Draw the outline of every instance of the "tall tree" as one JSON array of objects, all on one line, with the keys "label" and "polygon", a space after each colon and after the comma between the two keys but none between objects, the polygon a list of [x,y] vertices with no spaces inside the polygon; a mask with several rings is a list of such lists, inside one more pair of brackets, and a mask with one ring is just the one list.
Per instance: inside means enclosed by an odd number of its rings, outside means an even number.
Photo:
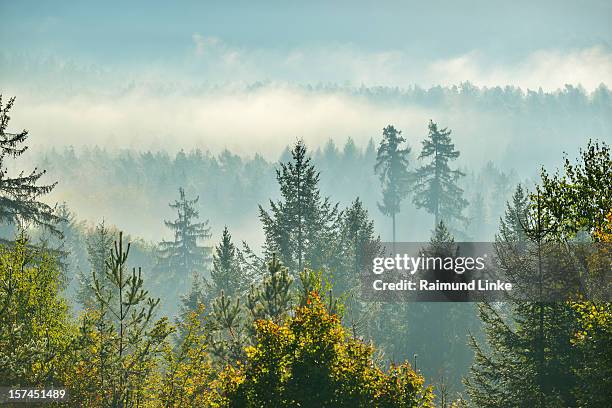
[{"label": "tall tree", "polygon": [[21,235],[10,245],[0,244],[0,378],[2,383],[26,386],[42,386],[46,384],[61,383],[57,368],[65,358],[74,331],[70,321],[68,307],[61,295],[60,278],[60,270],[54,256],[47,251],[31,246],[25,236]]},{"label": "tall tree", "polygon": [[419,156],[420,160],[430,161],[416,170],[416,183],[413,201],[417,208],[424,208],[434,216],[434,225],[438,225],[442,219],[448,224],[455,220],[465,221],[465,218],[461,213],[468,203],[463,197],[463,191],[457,184],[459,178],[465,176],[463,172],[449,168],[449,161],[457,159],[461,153],[455,149],[450,136],[452,131],[447,128],[439,129],[437,124],[430,120],[428,128],[429,132],[427,137],[422,143],[423,147]]},{"label": "tall tree", "polygon": [[29,173],[22,172],[14,177],[9,176],[7,166],[7,158],[15,159],[23,154],[28,148],[23,145],[28,137],[28,131],[24,130],[16,134],[7,132],[7,127],[10,120],[9,114],[16,98],[10,98],[6,105],[2,106],[2,97],[0,93],[0,223],[31,223],[36,226],[43,226],[55,233],[60,233],[56,226],[60,219],[54,212],[53,208],[39,200],[43,196],[51,192],[57,183],[45,185],[38,185],[39,180],[47,171],[35,169]]},{"label": "tall tree", "polygon": [[232,238],[226,226],[223,231],[221,243],[215,249],[213,256],[213,268],[211,272],[211,296],[217,297],[222,291],[228,296],[241,295],[248,288],[250,283],[244,274],[239,263],[239,251],[232,242]]},{"label": "tall tree", "polygon": [[394,244],[396,240],[396,215],[399,213],[402,200],[406,197],[410,175],[408,169],[409,163],[410,147],[402,148],[402,145],[406,140],[394,126],[389,125],[383,129],[383,137],[377,151],[376,163],[374,169],[378,175],[382,186],[383,202],[378,204],[380,211],[386,216],[392,217],[392,238]]},{"label": "tall tree", "polygon": [[346,210],[342,213],[342,222],[340,240],[341,250],[343,254],[343,266],[340,271],[334,275],[334,288],[341,293],[358,285],[358,279],[359,275],[369,264],[374,257],[379,256],[382,250],[382,246],[379,237],[375,235],[374,223],[370,218],[367,210],[359,198],[356,198]]},{"label": "tall tree", "polygon": [[307,153],[306,147],[302,141],[298,141],[291,152],[292,160],[281,164],[276,174],[280,186],[281,200],[275,202],[270,199],[270,212],[266,211],[260,204],[260,218],[263,224],[266,239],[264,250],[266,258],[271,258],[274,252],[281,260],[294,274],[306,267],[317,269],[325,266],[329,258],[335,255],[329,252],[329,242],[336,237],[339,225],[339,213],[337,204],[332,204],[329,198],[322,198],[318,187],[319,175]]},{"label": "tall tree", "polygon": [[174,235],[174,240],[170,241],[163,241],[160,243],[161,255],[162,258],[172,270],[179,274],[179,278],[184,280],[191,274],[201,272],[205,267],[210,250],[208,247],[200,246],[198,241],[202,239],[208,239],[211,237],[209,224],[208,220],[199,223],[199,213],[196,207],[199,197],[192,200],[187,199],[183,188],[179,188],[179,199],[169,205],[172,209],[176,210],[177,216],[176,220],[172,221],[164,221],[165,225],[173,231]]},{"label": "tall tree", "polygon": [[[466,380],[466,385],[473,402],[482,407],[519,406],[551,407],[582,406],[608,406],[610,399],[610,363],[612,356],[602,344],[610,341],[610,303],[593,301],[526,302],[510,300],[508,312],[484,303],[480,311],[488,344],[482,346],[472,337],[471,342],[476,354],[471,376]],[[504,251],[499,258],[503,269],[515,269],[514,273],[535,276],[538,290],[549,283],[542,278],[540,257],[542,240],[560,241],[567,252],[572,250],[566,243],[577,238],[606,241],[611,230],[612,206],[610,195],[612,188],[612,164],[609,147],[590,142],[587,149],[581,152],[581,162],[574,164],[566,159],[564,174],[549,175],[544,169],[541,173],[542,185],[526,200],[524,192],[518,189],[502,223],[497,241],[505,244],[497,246],[496,251]],[[594,253],[604,258],[607,265],[608,278],[598,284],[609,294],[609,252]],[[581,274],[581,288],[592,288],[592,270]],[[536,262],[524,262],[532,254],[536,254]],[[560,279],[553,279],[552,284],[558,288]]]},{"label": "tall tree", "polygon": [[113,231],[107,227],[103,220],[91,231],[89,231],[86,237],[86,243],[87,257],[90,267],[89,271],[80,271],[78,276],[79,286],[77,287],[76,298],[80,305],[86,308],[92,307],[95,303],[95,295],[92,277],[95,274],[99,279],[99,284],[106,287],[108,283],[105,278],[106,262],[112,249],[114,240]]}]

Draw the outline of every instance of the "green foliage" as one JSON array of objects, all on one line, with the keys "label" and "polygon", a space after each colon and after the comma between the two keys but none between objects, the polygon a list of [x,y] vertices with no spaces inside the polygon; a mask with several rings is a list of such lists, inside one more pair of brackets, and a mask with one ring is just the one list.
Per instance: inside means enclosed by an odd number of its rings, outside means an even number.
[{"label": "green foliage", "polygon": [[606,225],[606,217],[612,206],[612,159],[610,155],[610,147],[604,143],[589,141],[586,150],[580,152],[581,156],[579,162],[572,164],[567,157],[564,164],[564,174],[556,173],[550,177],[544,168],[541,172],[541,196],[544,202],[542,207],[545,209],[555,231],[561,238],[570,239],[580,231],[585,231],[590,234],[594,233],[596,229]]},{"label": "green foliage", "polygon": [[27,150],[27,146],[22,146],[28,138],[28,132],[24,130],[17,134],[9,133],[7,129],[10,118],[9,114],[15,100],[13,96],[3,107],[2,102],[2,97],[0,93],[0,223],[30,223],[36,226],[42,226],[59,235],[56,225],[60,219],[54,213],[54,209],[38,200],[51,192],[57,183],[46,185],[37,185],[40,178],[47,172],[36,169],[29,173],[22,172],[13,178],[9,176],[7,166],[7,158],[16,159]]},{"label": "green foliage", "polygon": [[343,293],[359,285],[358,277],[360,273],[364,271],[374,257],[379,256],[382,249],[379,237],[375,235],[374,225],[373,221],[369,219],[368,211],[364,208],[362,201],[357,197],[346,210],[342,214],[340,234],[338,241],[338,252],[341,253],[342,265],[338,267],[333,275],[334,285],[335,290],[339,293]]},{"label": "green foliage", "polygon": [[[466,379],[466,386],[474,404],[485,407],[524,406],[550,407],[585,406],[608,406],[610,399],[609,373],[612,359],[608,351],[610,339],[610,312],[608,303],[599,304],[588,301],[561,301],[554,303],[516,301],[512,297],[505,308],[484,304],[480,307],[480,315],[485,329],[487,345],[480,345],[473,336],[470,342],[476,354],[471,376]],[[564,175],[555,174],[552,178],[542,170],[542,183],[530,197],[519,186],[501,224],[496,247],[502,266],[512,276],[535,276],[539,293],[566,276],[551,280],[542,275],[543,254],[547,249],[547,244],[575,239],[587,231],[593,241],[606,240],[609,227],[606,216],[612,210],[609,199],[610,181],[610,158],[608,149],[590,141],[587,151],[582,153],[583,162],[573,166],[566,158]],[[588,283],[590,276],[582,276]]]},{"label": "green foliage", "polygon": [[105,288],[108,284],[105,273],[106,265],[106,261],[112,249],[114,240],[113,231],[107,227],[104,221],[94,226],[94,229],[87,234],[86,239],[87,258],[91,269],[88,271],[81,270],[77,277],[79,281],[79,286],[77,287],[76,298],[80,305],[86,308],[94,307],[96,301],[93,283],[93,276],[97,276],[99,285]]},{"label": "green foliage", "polygon": [[222,366],[235,364],[244,358],[244,350],[249,341],[248,335],[249,323],[253,324],[246,315],[246,311],[240,302],[240,297],[233,298],[226,296],[222,290],[220,294],[213,302],[212,307],[213,310],[209,317],[208,327],[210,332],[209,343],[211,352]]},{"label": "green foliage", "polygon": [[271,260],[268,264],[268,273],[259,287],[252,286],[247,298],[247,306],[251,315],[253,320],[268,319],[277,323],[283,320],[292,307],[292,301],[290,289],[293,279],[289,276],[288,268],[284,267],[274,253]]},{"label": "green foliage", "polygon": [[179,188],[179,199],[169,205],[172,209],[176,210],[177,219],[173,221],[164,221],[165,225],[174,233],[174,239],[170,241],[162,241],[160,244],[160,253],[164,264],[172,271],[176,273],[179,280],[184,281],[192,274],[201,272],[204,270],[209,254],[209,248],[203,247],[198,244],[198,240],[211,238],[208,221],[202,222],[197,222],[199,218],[199,213],[196,207],[199,197],[192,200],[187,199],[183,188]]},{"label": "green foliage", "polygon": [[340,407],[432,407],[433,395],[431,389],[423,386],[423,379],[406,364],[392,367],[386,372],[375,366],[372,359],[373,347],[347,336],[337,315],[330,314],[317,293],[313,292],[304,306],[296,308],[294,315],[281,325],[268,320],[257,320],[256,325],[256,343],[247,349],[247,358],[244,364],[236,369],[229,369],[221,374],[218,401],[221,406],[259,407],[264,406],[284,407],[299,406]]},{"label": "green foliage", "polygon": [[393,242],[395,242],[395,217],[400,211],[402,201],[407,195],[410,185],[410,174],[408,170],[410,153],[411,151],[410,147],[401,148],[401,146],[406,140],[401,135],[401,131],[395,129],[391,124],[383,129],[383,137],[377,151],[376,163],[374,169],[378,176],[382,186],[383,202],[378,204],[378,207],[383,214],[392,218],[393,228]]},{"label": "green foliage", "polygon": [[61,384],[61,374],[58,369],[66,355],[66,351],[72,344],[73,326],[70,321],[65,301],[60,295],[60,272],[56,259],[46,251],[32,247],[25,236],[21,235],[12,245],[0,245],[0,377],[2,385],[40,386],[48,384]]},{"label": "green foliage", "polygon": [[211,273],[211,284],[209,289],[210,293],[209,296],[214,297],[223,292],[228,296],[240,295],[244,293],[249,286],[249,279],[243,271],[239,262],[240,256],[239,251],[232,242],[232,238],[226,226],[223,231],[222,240],[220,244],[216,247],[213,256],[213,267]]},{"label": "green foliage", "polygon": [[163,351],[164,366],[156,379],[152,381],[149,388],[155,398],[150,405],[167,407],[208,406],[208,392],[214,376],[214,372],[211,366],[208,350],[208,335],[205,327],[202,323],[205,308],[201,304],[196,310],[189,312],[184,321],[180,323],[177,329],[183,336],[175,347],[166,344]]},{"label": "green foliage", "polygon": [[103,287],[94,271],[93,280],[96,303],[95,308],[86,312],[82,319],[79,338],[79,343],[83,345],[80,349],[74,350],[73,361],[66,373],[65,385],[71,389],[72,397],[86,405],[120,407],[129,407],[142,405],[149,397],[147,388],[154,379],[160,362],[160,355],[167,346],[166,340],[173,330],[166,318],[153,321],[154,312],[159,303],[159,299],[155,300],[147,296],[147,291],[143,289],[143,282],[141,270],[133,269],[130,274],[127,270],[127,261],[131,244],[124,250],[122,233],[121,232],[106,263],[104,272],[108,285]]},{"label": "green foliage", "polygon": [[427,159],[431,161],[416,170],[416,183],[413,201],[417,208],[423,208],[435,216],[435,226],[442,220],[450,223],[455,220],[460,221],[466,220],[461,211],[469,204],[463,197],[463,190],[458,185],[459,178],[465,176],[463,172],[449,168],[449,161],[457,159],[460,154],[456,149],[450,138],[451,131],[446,128],[439,129],[436,123],[430,120],[428,137],[422,142],[423,147],[419,156],[420,160]]},{"label": "green foliage", "polygon": [[318,186],[319,175],[311,161],[303,141],[298,141],[291,152],[292,159],[286,163],[281,163],[276,175],[280,188],[281,198],[278,202],[270,201],[270,211],[268,212],[260,205],[260,219],[262,223],[266,239],[264,247],[265,256],[268,260],[274,252],[292,273],[297,273],[306,267],[314,269],[324,268],[335,254],[330,250],[329,242],[333,242],[336,237],[339,226],[339,213],[337,204],[332,204],[328,198],[322,199]]}]

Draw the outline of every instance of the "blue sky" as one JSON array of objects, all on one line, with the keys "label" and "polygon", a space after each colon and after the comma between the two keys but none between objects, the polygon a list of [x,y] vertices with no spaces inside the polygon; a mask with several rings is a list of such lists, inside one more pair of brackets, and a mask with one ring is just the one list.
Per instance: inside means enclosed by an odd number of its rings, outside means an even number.
[{"label": "blue sky", "polygon": [[344,47],[364,53],[401,52],[415,59],[435,60],[454,57],[473,52],[482,53],[489,60],[499,64],[516,62],[539,50],[567,51],[600,46],[609,50],[611,37],[612,3],[605,1],[438,1],[424,2],[378,1],[234,1],[185,1],[181,2],[159,1],[98,2],[88,1],[13,1],[1,0],[0,5],[3,52],[11,54],[50,55],[84,64],[139,67],[153,64],[171,67],[184,64],[193,51],[193,35],[216,38],[228,47],[244,51],[289,54],[298,50],[311,50]]},{"label": "blue sky", "polygon": [[[95,144],[114,147],[200,147],[217,151],[227,147],[247,154],[258,148],[273,157],[298,136],[315,145],[322,145],[331,137],[352,137],[363,145],[389,122],[417,134],[430,117],[449,118],[459,137],[468,138],[473,123],[488,123],[493,129],[499,122],[485,113],[373,102],[343,94],[303,92],[303,86],[330,83],[372,87],[451,86],[467,81],[482,87],[509,86],[554,92],[568,84],[584,87],[589,93],[602,84],[612,85],[612,1],[600,1],[396,1],[218,1],[1,1],[0,93],[18,96],[12,124],[46,137],[33,139],[34,145],[55,142],[80,146]],[[263,89],[251,92],[249,86],[262,80],[269,84]]]}]

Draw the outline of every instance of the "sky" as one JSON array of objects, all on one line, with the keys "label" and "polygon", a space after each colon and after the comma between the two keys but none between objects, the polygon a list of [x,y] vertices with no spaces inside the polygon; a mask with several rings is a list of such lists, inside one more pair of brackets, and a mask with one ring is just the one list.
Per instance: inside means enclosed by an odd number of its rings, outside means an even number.
[{"label": "sky", "polygon": [[[385,106],[340,94],[304,93],[301,87],[319,84],[339,84],[350,87],[452,86],[467,81],[482,87],[511,86],[553,92],[570,83],[591,92],[601,84],[612,85],[612,4],[608,1],[311,1],[181,1],[140,1],[120,2],[0,0],[2,48],[0,52],[0,92],[19,97],[13,113],[13,125],[41,136],[32,139],[33,145],[61,144],[83,146],[98,144],[109,147],[202,147],[217,151],[226,147],[245,154],[259,148],[263,154],[276,155],[298,136],[318,146],[331,137],[353,137],[362,145],[393,119],[411,130],[421,129],[436,112],[417,106]],[[263,82],[269,85],[263,90],[251,91],[249,86]]]}]

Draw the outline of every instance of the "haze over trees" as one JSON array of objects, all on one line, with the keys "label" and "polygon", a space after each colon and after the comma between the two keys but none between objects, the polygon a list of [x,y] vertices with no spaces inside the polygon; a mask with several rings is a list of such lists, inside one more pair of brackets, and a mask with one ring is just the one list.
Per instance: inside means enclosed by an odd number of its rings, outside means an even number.
[{"label": "haze over trees", "polygon": [[[250,216],[259,223],[266,241],[259,253],[244,241],[240,250],[229,228],[203,210],[210,208],[179,189],[179,198],[171,205],[177,218],[166,222],[175,239],[149,242],[120,233],[109,221],[86,225],[66,205],[61,207],[62,218],[52,225],[64,235],[61,242],[48,239],[43,223],[34,223],[0,245],[0,376],[19,386],[66,385],[74,399],[90,406],[317,406],[432,407],[436,399],[445,405],[471,403],[481,406],[606,406],[610,399],[610,303],[574,298],[550,304],[537,300],[480,305],[477,312],[471,303],[380,303],[363,301],[358,295],[360,274],[371,256],[382,253],[375,215],[376,195],[341,191],[342,203],[322,193],[323,185],[354,184],[355,190],[376,191],[374,142],[361,151],[350,139],[341,151],[331,142],[323,151],[310,153],[302,141],[292,146],[278,165],[259,158],[243,159],[226,151],[216,158],[196,151],[169,156],[142,152],[135,161],[98,152],[89,164],[110,160],[104,170],[124,174],[125,186],[113,186],[118,190],[139,185],[158,192],[154,199],[143,201],[143,208],[158,200],[166,207],[167,188],[174,194],[178,185],[222,201],[226,211],[235,211],[259,198],[267,176],[276,189],[265,189],[270,207],[252,205]],[[532,257],[546,241],[609,242],[612,231],[612,164],[607,143],[589,142],[576,165],[567,159],[562,173],[543,173],[534,188],[517,187],[496,233],[500,251],[512,243]],[[462,224],[467,197],[486,196],[471,213],[484,206],[492,220],[505,201],[500,195],[512,181],[511,175],[486,162],[480,170],[454,170],[449,163],[459,155],[447,131],[431,123],[421,156],[427,161],[418,171],[424,208],[438,218],[430,237],[429,251],[452,250],[457,233],[468,235],[470,227]],[[408,151],[397,129],[386,127],[378,159],[383,191],[392,194],[396,218],[412,221],[417,210],[400,211],[398,196],[409,180]],[[588,290],[608,290],[609,255],[604,252],[591,259],[597,273],[585,280]],[[203,174],[218,177],[217,184],[197,184]],[[70,157],[77,163],[83,159],[67,150],[51,158]],[[504,257],[512,267],[522,260],[513,252]],[[209,243],[213,227],[224,229]],[[70,312],[75,301],[84,309]],[[431,216],[423,221],[431,229]],[[336,172],[319,172],[335,166]]]},{"label": "haze over trees", "polygon": [[450,137],[451,131],[447,128],[439,129],[437,124],[430,120],[428,127],[428,135],[422,142],[422,150],[418,158],[426,163],[418,168],[415,175],[416,182],[414,190],[413,202],[417,208],[423,208],[434,215],[434,225],[438,226],[441,221],[448,223],[465,220],[462,210],[469,204],[463,197],[463,190],[459,185],[459,178],[466,176],[462,171],[450,169],[449,162],[458,158],[460,153],[455,147]]},{"label": "haze over trees", "polygon": [[374,169],[378,175],[382,188],[383,202],[378,204],[378,207],[384,215],[391,217],[392,223],[392,242],[396,243],[396,216],[399,212],[401,203],[409,192],[410,186],[410,174],[408,168],[411,149],[401,145],[407,140],[401,136],[401,132],[391,125],[383,128],[383,137],[377,151],[376,163]]},{"label": "haze over trees", "polygon": [[20,172],[16,175],[10,175],[7,167],[9,159],[16,159],[28,149],[24,144],[28,137],[28,132],[24,130],[18,133],[11,133],[7,130],[10,119],[10,112],[16,98],[10,98],[6,104],[2,104],[2,97],[0,93],[0,222],[17,224],[22,223],[30,223],[36,226],[43,226],[56,233],[59,232],[55,225],[60,219],[54,212],[52,207],[42,201],[41,198],[52,191],[56,183],[46,185],[38,183],[46,171],[35,169],[28,173]]}]

